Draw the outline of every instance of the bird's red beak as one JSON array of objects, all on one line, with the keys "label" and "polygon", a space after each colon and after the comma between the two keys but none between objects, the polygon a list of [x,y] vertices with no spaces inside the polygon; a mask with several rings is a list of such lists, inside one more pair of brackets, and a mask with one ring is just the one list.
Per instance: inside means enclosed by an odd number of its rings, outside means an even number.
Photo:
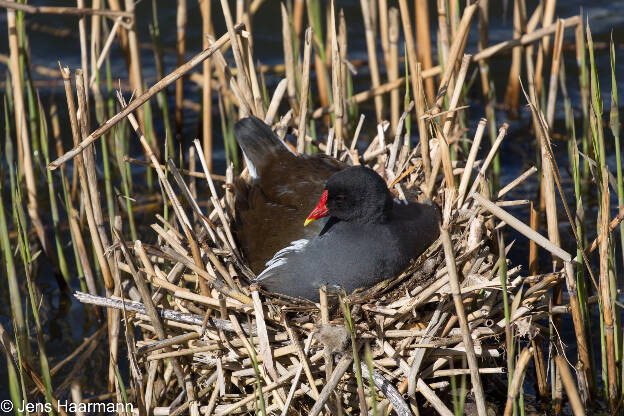
[{"label": "bird's red beak", "polygon": [[329,191],[325,190],[322,195],[319,202],[313,211],[309,215],[306,219],[304,223],[304,227],[308,225],[311,222],[319,219],[328,215],[328,210],[326,206],[328,196],[328,192]]}]

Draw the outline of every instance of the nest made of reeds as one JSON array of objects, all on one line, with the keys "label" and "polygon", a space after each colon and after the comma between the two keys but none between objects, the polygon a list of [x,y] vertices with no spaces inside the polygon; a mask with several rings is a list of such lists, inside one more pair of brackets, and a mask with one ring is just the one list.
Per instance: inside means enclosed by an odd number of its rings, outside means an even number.
[{"label": "nest made of reeds", "polygon": [[[519,267],[509,266],[496,220],[489,211],[494,207],[525,203],[521,201],[503,201],[506,194],[534,171],[530,170],[492,196],[487,194],[488,167],[499,146],[495,145],[483,161],[475,160],[485,126],[485,119],[479,123],[466,166],[453,166],[461,179],[459,194],[444,187],[444,179],[434,182],[434,189],[426,189],[421,147],[410,149],[401,124],[392,143],[382,144],[378,135],[361,157],[331,138],[321,147],[343,160],[365,160],[369,152],[377,155],[368,163],[385,177],[398,198],[427,194],[442,206],[441,237],[401,275],[349,295],[322,288],[320,304],[264,292],[256,285],[248,285],[252,276],[238,250],[230,226],[234,216],[232,188],[226,183],[221,197],[209,174],[205,175],[211,190],[212,211],[205,217],[176,166],[170,160],[168,167],[177,186],[178,193],[159,167],[162,183],[173,205],[173,217],[151,225],[155,237],[146,236],[144,241],[124,242],[119,228],[112,249],[121,286],[127,288],[131,299],[125,300],[120,297],[101,298],[77,292],[80,301],[123,310],[126,324],[141,327],[142,337],[128,346],[134,367],[134,390],[173,400],[166,412],[179,413],[187,403],[221,414],[255,410],[262,399],[268,413],[296,408],[301,414],[316,414],[326,405],[332,415],[337,407],[358,408],[359,393],[369,400],[373,395],[371,380],[380,405],[391,405],[397,411],[410,408],[401,394],[419,391],[435,408],[439,403],[438,394],[448,394],[449,376],[470,373],[471,368],[445,368],[456,359],[472,356],[480,374],[504,372],[497,361],[504,353],[506,327],[530,338],[541,330],[534,320],[548,312],[541,296],[560,280],[561,273],[524,278]],[[187,399],[183,382],[173,380],[184,365],[186,380],[200,386],[194,402]],[[201,146],[196,140],[197,152],[205,169]],[[467,346],[464,334],[468,328],[472,345]],[[504,138],[507,126],[502,126],[498,143]],[[473,168],[479,169],[469,188]],[[344,376],[352,372],[359,373],[358,377]],[[352,367],[354,357],[360,368]],[[529,280],[536,285],[525,288]]]}]

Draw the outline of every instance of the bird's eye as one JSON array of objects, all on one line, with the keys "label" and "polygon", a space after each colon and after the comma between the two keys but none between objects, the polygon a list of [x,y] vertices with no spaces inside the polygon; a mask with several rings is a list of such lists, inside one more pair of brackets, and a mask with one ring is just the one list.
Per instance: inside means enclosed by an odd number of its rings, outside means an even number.
[{"label": "bird's eye", "polygon": [[344,201],[344,197],[343,195],[339,195],[335,198],[338,203],[342,203]]}]

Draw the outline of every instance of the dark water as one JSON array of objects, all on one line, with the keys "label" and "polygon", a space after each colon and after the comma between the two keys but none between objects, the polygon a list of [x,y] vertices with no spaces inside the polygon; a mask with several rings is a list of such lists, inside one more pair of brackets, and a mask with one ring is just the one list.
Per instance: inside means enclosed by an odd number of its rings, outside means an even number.
[{"label": "dark water", "polygon": [[[46,348],[53,364],[62,359],[95,330],[94,318],[86,317],[82,305],[60,295],[55,281],[46,273],[40,273],[35,283],[44,296],[41,311],[46,339]],[[28,15],[27,20],[32,63],[53,68],[60,62],[74,69],[80,66],[79,44],[77,19],[73,17]],[[592,2],[573,0],[558,2],[556,16],[566,17],[579,13],[581,7],[590,23],[595,42],[608,42],[612,30],[619,56],[624,40],[624,1],[596,0]],[[535,163],[535,138],[529,133],[530,115],[524,108],[518,119],[507,120],[504,112],[497,112],[497,122],[509,121],[511,129],[500,150],[502,170],[500,182],[503,186]],[[253,20],[255,58],[264,64],[281,64],[283,57],[279,1],[266,0]],[[337,6],[344,9],[348,25],[349,59],[367,59],[359,0],[337,1]],[[160,1],[158,7],[162,42],[165,49],[165,74],[175,69],[176,3]],[[80,370],[86,395],[104,392],[108,361],[106,348],[95,350]],[[511,9],[505,14],[504,2],[491,1],[490,45],[512,37]],[[187,57],[191,57],[201,49],[201,14],[195,1],[188,2]],[[62,84],[39,89],[43,103],[56,102],[62,115],[61,126],[66,148],[70,146],[71,136],[65,108]],[[580,119],[578,77],[574,51],[564,51],[568,89],[577,119]],[[503,98],[511,57],[506,55],[490,60],[499,103]],[[611,86],[608,50],[600,47],[596,53],[601,84],[606,110]],[[152,2],[144,0],[137,4],[139,39],[146,44],[150,43],[148,27],[152,20]],[[526,265],[528,257],[527,240],[511,231],[505,238],[518,240],[509,256],[514,263]],[[12,328],[10,316],[6,279],[0,279],[0,321],[7,328]],[[141,48],[143,74],[149,86],[156,78],[153,51],[148,48]],[[509,199],[536,199],[536,182],[534,176],[510,193]],[[225,154],[219,124],[215,122],[215,170],[221,173],[225,167]],[[111,54],[113,79],[127,79],[127,71],[118,46],[113,46]],[[198,135],[198,115],[189,110],[184,111],[184,136],[187,143]],[[469,111],[470,127],[474,129],[477,121],[484,113],[477,82],[471,95],[476,97]],[[560,229],[565,249],[573,252],[575,245],[566,218],[560,217]],[[570,323],[565,323],[567,330],[562,334],[571,358],[576,355],[574,338]],[[561,167],[567,166],[567,144],[563,141],[553,144]],[[356,92],[367,88],[369,81],[367,68],[361,67],[355,81]],[[198,102],[201,92],[190,81],[185,86],[185,98]],[[216,34],[221,34],[226,30],[216,4],[212,3]],[[6,385],[7,376],[3,365],[0,369],[0,400],[8,396]],[[555,131],[563,134],[563,106],[558,104]],[[50,36],[41,26],[65,29],[68,33],[64,37]],[[8,54],[7,30],[0,30],[0,53]],[[566,169],[561,169],[568,196],[574,196],[571,181]],[[526,221],[528,214],[528,206],[508,210]],[[624,83],[624,58],[617,61],[616,75],[620,75],[619,84]],[[282,77],[268,72],[266,78],[270,91]],[[609,165],[614,170],[615,160],[612,140],[608,137]],[[473,27],[467,51],[476,51],[476,27]],[[142,153],[136,143],[131,146],[132,156],[141,157]],[[58,384],[71,368],[71,364],[53,380]],[[374,130],[373,117],[367,117],[365,130]],[[595,207],[586,207],[588,218],[596,218]],[[0,13],[0,26],[6,28],[6,12]],[[533,11],[537,1],[527,1],[528,10]],[[164,141],[162,126],[157,124],[160,141]],[[573,43],[572,31],[567,30],[566,41]],[[370,103],[361,106],[361,110],[370,114]],[[54,5],[76,5],[71,2],[55,2]],[[542,253],[544,266],[549,262],[549,257]],[[8,196],[4,194],[2,203],[10,204]],[[68,260],[74,259],[68,247]],[[25,296],[22,305],[30,307]],[[51,4],[36,0],[33,4]],[[398,7],[397,3],[391,0],[389,4]],[[170,87],[169,101],[173,95]]]}]

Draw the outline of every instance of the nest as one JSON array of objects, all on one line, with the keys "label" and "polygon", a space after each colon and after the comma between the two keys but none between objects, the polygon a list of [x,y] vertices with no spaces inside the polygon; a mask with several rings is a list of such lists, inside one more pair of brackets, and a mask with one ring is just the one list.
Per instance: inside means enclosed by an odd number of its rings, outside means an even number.
[{"label": "nest", "polygon": [[[218,415],[251,412],[264,408],[265,413],[295,412],[314,415],[324,410],[336,415],[339,407],[351,411],[374,399],[380,408],[392,408],[399,414],[408,414],[411,399],[438,409],[440,398],[450,395],[450,376],[471,374],[464,360],[474,353],[481,374],[504,372],[498,359],[504,352],[506,327],[525,337],[532,337],[541,329],[534,319],[547,315],[544,293],[561,280],[560,274],[524,277],[520,267],[512,267],[505,258],[506,248],[497,231],[501,223],[471,195],[480,189],[487,199],[487,169],[498,146],[494,146],[483,162],[469,158],[466,166],[453,166],[462,179],[458,192],[448,190],[443,179],[433,182],[435,188],[427,192],[420,148],[412,149],[398,135],[394,143],[384,144],[375,139],[361,158],[336,142],[332,153],[342,160],[367,160],[383,176],[399,199],[429,193],[442,209],[442,231],[449,237],[450,246],[440,238],[401,275],[347,296],[322,288],[320,304],[263,292],[262,288],[248,284],[253,276],[241,256],[229,226],[233,218],[233,189],[227,183],[221,196],[207,174],[212,196],[212,212],[205,217],[174,164],[168,164],[179,192],[165,179],[165,191],[184,198],[173,198],[173,218],[152,225],[154,243],[128,242],[118,239],[108,254],[116,257],[117,277],[131,299],[115,296],[102,298],[82,293],[75,294],[81,301],[111,308],[125,321],[135,405],[149,408],[158,404],[153,414],[180,414],[187,411]],[[529,176],[525,174],[489,198],[491,205],[513,205],[523,202],[502,200],[509,190]],[[473,346],[466,347],[462,323],[465,317]],[[141,329],[138,340],[128,329],[133,325]],[[452,293],[455,279],[462,293]],[[433,148],[433,163],[442,156]],[[458,303],[463,304],[463,318],[458,315]],[[474,180],[471,189],[464,177]]]}]

